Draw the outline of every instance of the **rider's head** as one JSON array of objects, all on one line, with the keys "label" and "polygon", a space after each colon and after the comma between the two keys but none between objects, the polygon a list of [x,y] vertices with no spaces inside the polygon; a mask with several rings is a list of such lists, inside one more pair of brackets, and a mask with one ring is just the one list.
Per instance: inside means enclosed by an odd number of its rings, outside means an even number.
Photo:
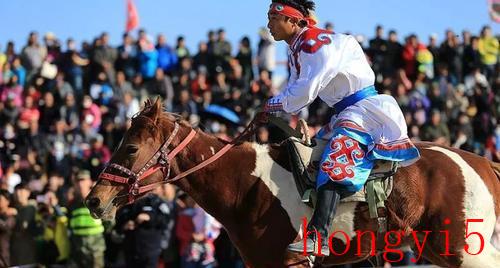
[{"label": "rider's head", "polygon": [[297,33],[304,27],[309,26],[313,26],[316,22],[313,18],[313,12],[315,8],[315,2],[308,0],[272,0],[272,3],[268,12],[268,27],[275,40],[278,41],[284,40],[290,42]]}]

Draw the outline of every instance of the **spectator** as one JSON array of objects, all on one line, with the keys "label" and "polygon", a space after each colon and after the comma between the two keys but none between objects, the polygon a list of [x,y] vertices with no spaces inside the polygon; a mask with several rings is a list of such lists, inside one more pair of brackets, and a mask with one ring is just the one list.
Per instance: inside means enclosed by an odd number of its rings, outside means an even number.
[{"label": "spectator", "polygon": [[481,54],[479,50],[479,38],[475,36],[471,38],[470,45],[466,46],[464,49],[463,61],[462,62],[464,70],[464,76],[466,76],[470,74],[475,67],[480,68],[481,66]]},{"label": "spectator", "polygon": [[177,39],[176,51],[177,57],[179,60],[180,61],[185,58],[189,58],[190,56],[190,52],[185,43],[185,39],[183,36],[179,36]]},{"label": "spectator", "polygon": [[15,106],[20,107],[23,105],[23,95],[22,97],[23,90],[22,86],[19,84],[18,77],[17,75],[12,75],[7,81],[6,85],[3,88],[0,95],[0,100],[5,103],[9,100],[12,101]]},{"label": "spectator", "polygon": [[40,128],[41,128],[43,132],[48,133],[51,131],[51,127],[54,123],[60,116],[59,113],[59,109],[55,106],[57,105],[55,102],[54,95],[50,92],[46,92],[43,97],[43,99],[41,103],[42,104],[40,108]]},{"label": "spectator", "polygon": [[269,32],[266,28],[261,28],[259,32],[260,40],[258,46],[257,56],[258,70],[260,74],[262,70],[266,70],[269,74],[269,77],[272,77],[273,72],[276,66],[275,53],[275,45],[272,37]]},{"label": "spectator", "polygon": [[15,44],[13,41],[9,41],[7,44],[5,52],[7,62],[13,62],[15,58],[19,57],[18,56],[15,49]]},{"label": "spectator", "polygon": [[114,83],[115,71],[114,64],[118,56],[116,49],[109,45],[109,35],[104,31],[99,38],[99,42],[96,43],[93,54],[93,60],[96,64],[96,73],[98,74],[104,72],[109,79],[111,83]]},{"label": "spectator", "polygon": [[101,123],[102,118],[102,114],[98,106],[95,104],[90,96],[84,96],[83,103],[83,105],[80,120],[84,121],[88,124],[89,124],[96,132],[99,127]]},{"label": "spectator", "polygon": [[71,256],[70,260],[78,267],[92,267],[97,268],[104,267],[104,252],[106,248],[103,232],[104,232],[104,227],[101,220],[92,218],[88,209],[83,202],[85,198],[90,192],[92,185],[92,179],[88,170],[80,170],[75,178],[75,199],[69,205],[69,226],[71,233],[70,241],[71,245]]},{"label": "spectator", "polygon": [[64,265],[69,257],[70,251],[70,244],[68,234],[68,220],[65,214],[65,208],[60,207],[56,196],[52,191],[47,191],[46,193],[37,197],[39,199],[37,215],[37,226],[41,231],[42,233],[38,239],[38,259],[41,264],[51,267],[51,266]]},{"label": "spectator", "polygon": [[91,147],[83,152],[83,155],[85,162],[84,166],[89,170],[91,174],[91,178],[97,178],[100,173],[104,168],[109,161],[111,157],[111,153],[109,149],[103,143],[103,139],[102,135],[98,134],[91,140]]},{"label": "spectator", "polygon": [[184,204],[184,208],[179,212],[177,220],[176,235],[179,240],[179,250],[181,257],[181,268],[188,268],[192,267],[201,268],[212,268],[215,260],[214,257],[213,246],[207,241],[206,228],[207,215],[189,196],[181,196],[180,199]]},{"label": "spectator", "polygon": [[47,58],[49,62],[57,62],[60,57],[61,53],[61,48],[59,40],[56,38],[55,34],[51,32],[47,32],[44,36],[44,42],[45,46],[47,49]]},{"label": "spectator", "polygon": [[417,72],[417,65],[416,58],[418,46],[419,43],[416,35],[410,35],[410,36],[406,38],[406,43],[404,47],[403,52],[404,69],[407,77],[413,80],[416,78]]},{"label": "spectator", "polygon": [[18,117],[20,113],[20,107],[15,105],[15,101],[12,94],[9,94],[6,99],[6,103],[2,103],[0,102],[0,114],[0,122],[7,124],[15,125],[16,124],[16,120]]},{"label": "spectator", "polygon": [[127,267],[142,267],[157,268],[159,259],[162,250],[161,246],[162,236],[164,231],[168,226],[169,218],[173,216],[169,207],[166,202],[154,194],[150,194],[145,197],[140,199],[132,205],[125,206],[117,212],[115,228],[121,233],[125,233],[125,238],[123,245],[126,258]]},{"label": "spectator", "polygon": [[117,122],[120,124],[124,125],[126,121],[131,120],[132,117],[140,111],[140,106],[138,101],[134,96],[134,95],[132,91],[126,91],[124,94],[124,98],[122,103],[119,104],[118,109]]},{"label": "spectator", "polygon": [[116,67],[117,71],[122,71],[129,80],[136,75],[137,70],[139,53],[138,48],[135,44],[131,36],[126,32],[123,36],[123,43],[118,48],[118,57],[116,61]]},{"label": "spectator", "polygon": [[491,29],[489,26],[484,26],[481,32],[481,36],[479,40],[479,51],[481,56],[481,60],[483,72],[489,80],[493,79],[493,75],[495,71],[495,66],[498,62],[499,48],[499,42],[496,37],[492,36]]},{"label": "spectator", "polygon": [[60,107],[59,112],[60,118],[65,121],[67,128],[66,126],[66,131],[71,132],[72,132],[78,127],[79,123],[79,112],[74,95],[70,93],[65,96],[64,100],[64,104]]},{"label": "spectator", "polygon": [[214,45],[213,51],[215,58],[215,63],[216,67],[222,67],[222,68],[225,72],[229,71],[229,62],[231,58],[232,48],[231,44],[226,40],[226,33],[224,29],[219,29],[217,33],[217,40]]},{"label": "spectator", "polygon": [[14,193],[16,188],[14,188],[22,182],[22,178],[21,177],[17,172],[19,168],[19,155],[11,154],[8,163],[5,167],[3,177],[2,175],[5,185],[6,183],[7,189],[10,193]]},{"label": "spectator", "polygon": [[39,44],[38,37],[38,32],[31,32],[29,35],[28,41],[26,45],[22,50],[21,55],[22,64],[26,69],[27,73],[26,80],[30,81],[38,71],[40,71],[42,64],[45,59],[47,55],[47,50],[45,46]]},{"label": "spectator", "polygon": [[427,48],[432,55],[434,60],[434,73],[437,73],[437,68],[440,62],[440,49],[438,45],[438,35],[434,33],[435,34],[431,34],[429,38],[429,44],[427,47]]},{"label": "spectator", "polygon": [[24,102],[24,106],[20,113],[18,120],[18,124],[21,129],[28,129],[31,121],[38,121],[40,117],[40,112],[35,104],[34,105],[33,97],[29,96],[29,95],[25,97]]},{"label": "spectator", "polygon": [[472,125],[468,116],[464,112],[458,116],[457,124],[454,128],[453,135],[454,133],[454,142],[452,145],[453,147],[465,150],[469,150],[469,151],[473,150],[473,143],[474,139]]},{"label": "spectator", "polygon": [[382,69],[384,65],[385,54],[387,50],[387,40],[383,39],[384,31],[383,26],[379,25],[376,28],[376,34],[375,38],[369,41],[369,49],[368,55],[370,56],[372,63],[372,67],[377,77],[376,82],[381,83],[382,81],[382,77],[377,75],[379,75],[382,73]]},{"label": "spectator", "polygon": [[105,72],[100,72],[97,77],[97,80],[93,83],[91,84],[90,89],[90,95],[95,103],[101,104],[107,106],[111,104],[113,97],[113,89],[109,80]]},{"label": "spectator", "polygon": [[156,95],[159,96],[164,100],[167,110],[171,110],[173,102],[174,94],[174,90],[171,78],[164,73],[163,69],[159,68],[156,71],[155,78],[149,83],[148,94],[154,96]]},{"label": "spectator", "polygon": [[0,262],[0,266],[5,267],[10,267],[10,245],[11,235],[13,231],[15,224],[15,219],[17,212],[16,210],[10,207],[11,196],[9,192],[3,189],[0,189],[0,248],[1,260],[5,261],[5,263]]},{"label": "spectator", "polygon": [[158,52],[158,67],[162,69],[166,74],[170,74],[177,66],[178,62],[177,54],[167,43],[167,41],[165,35],[161,34],[159,34],[157,40],[156,49]]},{"label": "spectator", "polygon": [[84,73],[83,71],[83,67],[89,65],[89,60],[81,55],[82,54],[77,51],[76,44],[74,40],[70,38],[67,41],[67,50],[64,55],[63,64],[64,68],[63,69],[67,75],[67,79],[72,87],[75,89],[77,96],[80,100],[83,95],[83,77]]},{"label": "spectator", "polygon": [[52,143],[50,144],[55,144],[56,142],[60,142],[64,147],[64,154],[68,154],[70,152],[69,150],[69,146],[71,137],[67,135],[66,131],[67,127],[65,120],[61,119],[58,119],[54,124],[54,131],[50,133],[47,137],[48,142]]},{"label": "spectator", "polygon": [[266,100],[271,97],[272,97],[272,82],[270,78],[269,74],[266,70],[262,70],[259,75],[259,79],[258,80],[253,82],[251,88],[251,92],[254,97],[252,98],[254,101],[254,106],[260,106],[262,100]]},{"label": "spectator", "polygon": [[36,247],[35,238],[38,234],[36,227],[35,217],[36,213],[36,205],[33,201],[29,199],[31,192],[26,183],[19,183],[14,190],[14,207],[17,211],[15,228],[14,229],[11,238],[11,243],[10,247],[11,253],[11,265],[15,266],[18,265],[27,265],[36,263]]},{"label": "spectator", "polygon": [[147,36],[139,40],[139,46],[140,50],[139,57],[140,72],[142,76],[145,80],[149,80],[153,78],[155,74],[156,70],[158,66],[158,51],[154,47],[154,46]]},{"label": "spectator", "polygon": [[70,156],[67,152],[70,149],[68,145],[63,142],[59,141],[55,141],[55,142],[51,144],[51,149],[46,160],[45,166],[47,167],[47,170],[57,172],[63,176],[65,180],[69,180],[71,175],[71,171],[72,163]]},{"label": "spectator", "polygon": [[128,81],[126,80],[126,76],[124,72],[122,71],[117,71],[116,79],[116,83],[113,87],[113,99],[119,103],[123,102],[124,94],[124,92],[128,91],[132,92],[133,91],[132,84]]},{"label": "spectator", "polygon": [[201,70],[208,70],[212,61],[211,56],[209,53],[207,44],[204,42],[200,42],[198,47],[198,51],[196,55],[193,58],[193,68],[199,72],[201,72]]},{"label": "spectator", "polygon": [[13,59],[12,64],[12,68],[13,76],[14,74],[17,78],[17,84],[23,87],[25,86],[26,78],[26,72],[25,68],[21,65],[21,61],[20,58],[17,57]]},{"label": "spectator", "polygon": [[452,30],[446,30],[446,40],[442,43],[439,54],[440,64],[446,66],[450,74],[454,80],[459,81],[463,80],[462,73],[461,60],[461,56],[459,53],[459,41]]},{"label": "spectator", "polygon": [[198,103],[202,101],[202,95],[206,92],[210,90],[210,86],[208,82],[207,72],[205,71],[199,71],[197,74],[196,78],[192,81],[191,86],[191,93],[194,100]]},{"label": "spectator", "polygon": [[244,85],[249,85],[252,80],[254,79],[252,63],[253,58],[251,46],[249,38],[245,36],[240,42],[239,50],[237,55],[236,58],[237,59],[239,64],[242,68],[242,76]]},{"label": "spectator", "polygon": [[230,97],[231,88],[229,84],[227,84],[226,79],[226,75],[220,68],[217,74],[215,83],[212,86],[211,91],[213,95],[214,101],[214,103],[220,104],[224,104]]},{"label": "spectator", "polygon": [[403,58],[402,60],[403,47],[398,40],[397,32],[392,29],[389,33],[389,37],[387,43],[387,47],[385,64],[384,71],[384,77],[394,77],[399,69],[403,68]]},{"label": "spectator", "polygon": [[55,82],[55,88],[54,86],[56,101],[57,103],[61,103],[65,96],[69,94],[75,94],[73,88],[70,83],[66,82],[65,78],[65,74],[63,72],[59,72],[56,77]]},{"label": "spectator", "polygon": [[192,115],[196,115],[198,114],[197,110],[196,105],[191,99],[189,93],[190,92],[186,90],[182,90],[179,97],[179,101],[173,108],[173,112],[181,115],[184,119],[189,120],[190,116]]},{"label": "spectator", "polygon": [[208,37],[207,44],[208,63],[207,67],[209,76],[211,79],[215,76],[216,72],[217,63],[216,56],[214,52],[217,40],[217,37],[214,31],[210,30],[207,34],[207,39]]},{"label": "spectator", "polygon": [[450,133],[448,128],[441,120],[441,112],[438,110],[433,110],[431,116],[431,122],[424,127],[422,135],[422,140],[434,142],[440,144],[444,146],[450,146]]}]

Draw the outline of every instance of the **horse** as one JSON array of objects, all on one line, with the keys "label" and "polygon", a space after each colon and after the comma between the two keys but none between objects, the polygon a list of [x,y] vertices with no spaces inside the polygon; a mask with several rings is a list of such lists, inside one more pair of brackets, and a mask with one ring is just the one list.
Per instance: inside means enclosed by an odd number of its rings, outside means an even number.
[{"label": "horse", "polygon": [[[218,220],[225,228],[247,267],[312,267],[310,259],[302,254],[290,253],[286,249],[289,244],[304,235],[301,229],[304,221],[311,218],[312,209],[301,201],[296,189],[286,149],[276,144],[260,144],[247,141],[231,144],[199,130],[194,130],[187,122],[172,114],[163,111],[161,103],[148,101],[140,113],[132,119],[132,124],[87,198],[86,203],[94,218],[113,218],[117,209],[135,200],[166,181],[172,183],[187,193],[206,211]],[[383,252],[384,256],[388,252],[400,253],[397,248],[405,246],[411,247],[418,259],[424,258],[439,266],[450,267],[498,267],[500,263],[500,251],[489,242],[494,233],[496,220],[500,220],[500,165],[471,153],[430,143],[416,143],[422,158],[411,166],[399,168],[394,177],[393,191],[386,202],[388,228],[382,239],[374,239],[378,228],[377,219],[370,219],[366,203],[356,202],[340,203],[333,225],[335,232],[330,238],[332,254],[322,259],[323,266],[358,262]]]}]

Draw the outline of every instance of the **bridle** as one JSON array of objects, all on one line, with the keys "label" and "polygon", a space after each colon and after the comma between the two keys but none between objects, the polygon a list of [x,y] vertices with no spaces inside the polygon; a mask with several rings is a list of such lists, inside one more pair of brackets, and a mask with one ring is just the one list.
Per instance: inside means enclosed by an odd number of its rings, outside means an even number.
[{"label": "bridle", "polygon": [[[172,133],[145,165],[137,172],[135,172],[121,165],[113,163],[108,164],[99,176],[98,179],[106,180],[117,183],[127,185],[128,189],[127,194],[129,204],[134,202],[136,198],[154,189],[162,184],[175,182],[203,168],[218,159],[228,151],[240,140],[253,134],[256,129],[256,124],[254,119],[241,134],[230,143],[226,144],[223,148],[211,157],[192,168],[179,174],[173,178],[170,178],[171,161],[191,142],[196,135],[196,131],[192,129],[179,145],[176,146],[173,150],[169,151],[169,147],[181,128],[179,124],[176,120]],[[141,185],[140,182],[159,170],[163,173],[163,180],[155,183]],[[111,170],[124,175],[124,176],[117,175],[110,173]]]}]

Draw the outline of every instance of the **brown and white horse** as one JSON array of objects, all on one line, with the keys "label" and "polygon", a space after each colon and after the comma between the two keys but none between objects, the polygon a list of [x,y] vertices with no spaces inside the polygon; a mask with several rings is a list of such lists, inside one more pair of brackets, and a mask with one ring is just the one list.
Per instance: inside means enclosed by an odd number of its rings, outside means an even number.
[{"label": "brown and white horse", "polygon": [[[324,259],[324,265],[358,262],[371,256],[373,240],[377,249],[396,252],[399,246],[410,245],[418,257],[423,257],[437,265],[449,267],[500,267],[500,251],[490,243],[500,211],[500,166],[471,153],[426,143],[417,144],[423,157],[412,166],[399,169],[394,180],[394,188],[386,204],[388,212],[388,229],[393,234],[382,239],[376,239],[359,231],[376,233],[378,226],[377,221],[370,219],[367,204],[354,202],[340,204],[332,229],[344,232],[347,236],[337,233],[331,242],[336,253]],[[248,267],[305,267],[309,266],[302,255],[292,255],[286,251],[287,245],[299,237],[303,217],[311,218],[312,210],[300,201],[288,162],[287,150],[276,145],[260,145],[255,143],[245,142],[232,148],[214,162],[174,183],[188,194],[209,213],[221,222],[241,254]],[[168,151],[176,149],[192,131],[190,125],[163,111],[158,100],[154,104],[147,102],[144,110],[135,118],[110,162],[124,168],[110,172],[118,178],[125,178],[122,183],[101,177],[87,198],[87,205],[95,217],[112,218],[118,208],[131,201],[127,179],[152,165],[150,160],[169,139]],[[168,163],[162,162],[162,168],[149,172],[139,185],[149,185],[163,181],[165,176],[175,176],[203,162],[221,150],[227,143],[198,130],[192,140]],[[174,134],[175,125],[180,126]],[[168,165],[170,172],[165,172]]]}]

